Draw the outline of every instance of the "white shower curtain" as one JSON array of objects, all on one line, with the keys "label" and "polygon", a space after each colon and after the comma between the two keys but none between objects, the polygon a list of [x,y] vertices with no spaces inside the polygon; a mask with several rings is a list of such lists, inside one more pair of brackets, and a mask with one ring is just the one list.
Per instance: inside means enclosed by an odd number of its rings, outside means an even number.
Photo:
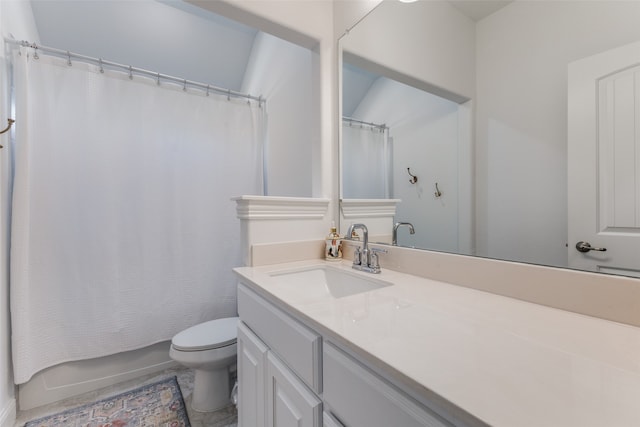
[{"label": "white shower curtain", "polygon": [[346,199],[383,199],[391,197],[390,192],[390,182],[391,152],[387,132],[367,126],[361,127],[357,124],[352,125],[343,121],[342,132],[342,197]]},{"label": "white shower curtain", "polygon": [[23,48],[13,57],[16,102],[15,167],[13,198],[11,252],[11,296],[12,342],[15,383],[25,383],[38,370],[66,361],[97,357],[142,347],[171,338],[176,332],[202,321],[236,314],[235,282],[231,268],[240,264],[239,225],[231,197],[242,194],[261,194],[263,113],[259,106],[193,91],[185,92],[182,87],[163,82],[159,88],[155,80],[107,70],[102,74],[98,67],[43,55],[34,60],[33,50]]}]

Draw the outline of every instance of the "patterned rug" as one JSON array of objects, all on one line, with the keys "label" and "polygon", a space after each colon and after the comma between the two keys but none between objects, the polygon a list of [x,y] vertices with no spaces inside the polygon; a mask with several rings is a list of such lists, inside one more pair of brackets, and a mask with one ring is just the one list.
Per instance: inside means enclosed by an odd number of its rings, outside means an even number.
[{"label": "patterned rug", "polygon": [[27,422],[24,427],[49,427],[58,426],[81,427],[186,427],[190,426],[181,392],[175,376],[167,379],[135,389],[129,391],[110,398],[35,420]]}]

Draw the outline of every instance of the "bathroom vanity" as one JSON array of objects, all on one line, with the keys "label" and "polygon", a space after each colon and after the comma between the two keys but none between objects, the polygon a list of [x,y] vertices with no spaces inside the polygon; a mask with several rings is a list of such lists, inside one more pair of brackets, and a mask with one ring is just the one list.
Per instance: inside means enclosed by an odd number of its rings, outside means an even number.
[{"label": "bathroom vanity", "polygon": [[402,426],[633,426],[640,425],[640,328],[595,318],[385,269],[378,276],[351,270],[349,262],[331,263],[318,260],[235,269],[238,276],[238,309],[241,320],[238,333],[239,426],[345,426],[351,427]]}]

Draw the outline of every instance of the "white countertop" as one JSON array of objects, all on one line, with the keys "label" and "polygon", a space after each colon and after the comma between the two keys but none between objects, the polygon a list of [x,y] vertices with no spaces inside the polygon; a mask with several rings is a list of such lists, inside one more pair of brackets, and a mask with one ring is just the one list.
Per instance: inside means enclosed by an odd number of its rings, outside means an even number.
[{"label": "white countertop", "polygon": [[[454,405],[492,426],[525,427],[636,427],[640,426],[640,328],[551,308],[497,295],[384,269],[380,275],[361,274],[394,284],[385,288],[336,299],[327,292],[317,292],[300,283],[298,289],[269,274],[273,272],[314,265],[325,265],[324,261],[317,260],[259,267],[244,267],[235,269],[256,287],[333,334]],[[351,272],[349,261],[327,264]]]}]

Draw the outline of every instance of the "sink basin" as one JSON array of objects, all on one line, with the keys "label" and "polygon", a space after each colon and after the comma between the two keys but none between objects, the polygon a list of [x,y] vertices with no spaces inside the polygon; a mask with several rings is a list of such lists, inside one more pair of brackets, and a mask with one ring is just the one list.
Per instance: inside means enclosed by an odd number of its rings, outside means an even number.
[{"label": "sink basin", "polygon": [[327,296],[327,294],[334,298],[339,298],[371,291],[392,285],[393,283],[378,279],[365,277],[360,274],[326,266],[316,266],[308,268],[276,272],[269,274],[273,277],[277,277],[279,285],[292,286],[299,290],[303,290],[307,295],[316,294],[316,296]]}]

